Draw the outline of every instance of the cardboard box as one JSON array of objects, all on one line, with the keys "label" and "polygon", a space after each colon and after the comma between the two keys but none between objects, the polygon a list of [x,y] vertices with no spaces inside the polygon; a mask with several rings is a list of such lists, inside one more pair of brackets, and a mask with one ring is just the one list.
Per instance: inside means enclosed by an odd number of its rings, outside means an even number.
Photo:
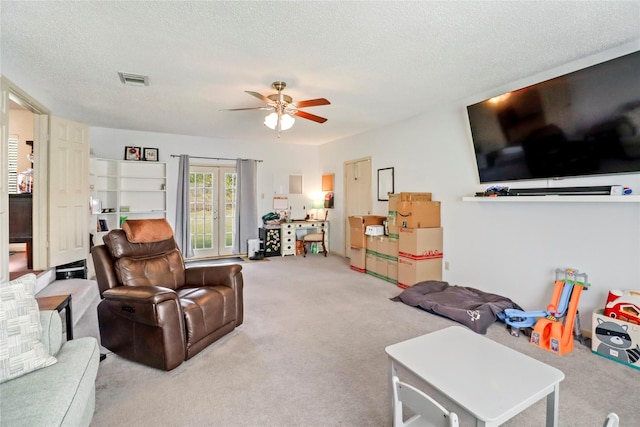
[{"label": "cardboard box", "polygon": [[366,270],[367,272],[372,271],[370,272],[375,272],[377,267],[377,259],[376,255],[370,252],[366,252]]},{"label": "cardboard box", "polygon": [[396,225],[389,225],[388,228],[388,235],[390,238],[399,239],[400,226]]},{"label": "cardboard box", "polygon": [[385,256],[373,254],[369,252],[367,254],[367,268],[366,273],[375,277],[396,285],[397,285],[397,260],[390,260]]},{"label": "cardboard box", "polygon": [[388,271],[387,265],[388,267],[388,260],[385,258],[379,256],[377,257],[376,258],[376,267],[374,271],[379,275],[383,277],[387,277],[388,274],[387,269]]},{"label": "cardboard box", "polygon": [[382,225],[386,217],[382,216],[368,215],[363,215],[359,216],[349,216],[350,234],[350,245],[353,247],[361,247],[366,248],[366,239],[365,230],[368,225]]},{"label": "cardboard box", "polygon": [[392,238],[388,236],[381,236],[377,241],[377,251],[379,254],[397,258],[398,254],[398,246],[399,242],[397,238]]},{"label": "cardboard box", "polygon": [[387,276],[389,280],[397,284],[398,276],[398,262],[397,260],[393,261],[392,260],[388,260],[387,271]]},{"label": "cardboard box", "polygon": [[350,216],[349,219],[350,228],[357,228],[362,229],[364,234],[364,231],[368,225],[382,225],[386,217],[385,216],[371,215],[357,215],[355,216]]},{"label": "cardboard box", "polygon": [[425,228],[440,227],[441,223],[440,212],[440,202],[428,201],[400,201],[398,205],[398,212],[397,225],[404,228]]},{"label": "cardboard box", "polygon": [[592,352],[601,356],[632,367],[636,369],[640,369],[640,355],[638,349],[640,342],[640,325],[635,324],[608,317],[603,314],[604,310],[600,309],[593,312],[592,331]]},{"label": "cardboard box", "polygon": [[359,272],[364,273],[366,269],[366,249],[362,247],[353,247],[353,245],[350,249],[350,268],[354,270]]},{"label": "cardboard box", "polygon": [[400,200],[400,196],[399,192],[394,194],[389,194],[388,209],[387,224],[388,226],[397,225],[397,212],[398,204]]},{"label": "cardboard box", "polygon": [[400,201],[431,201],[432,199],[432,193],[424,192],[401,192],[400,195]]},{"label": "cardboard box", "polygon": [[405,289],[423,281],[430,280],[442,280],[442,258],[420,260],[416,260],[399,256],[398,259],[398,286]]},{"label": "cardboard box", "polygon": [[365,236],[365,241],[366,239],[365,246],[366,244],[367,253],[373,252],[374,254],[377,253],[377,244],[378,238],[375,236]]},{"label": "cardboard box", "polygon": [[420,228],[416,229],[404,228],[399,229],[398,252],[398,256],[418,260],[423,260],[439,258],[443,258],[443,228],[440,227],[436,228]]},{"label": "cardboard box", "polygon": [[404,201],[408,202],[417,201],[432,201],[432,193],[410,192],[403,192],[397,193],[389,194],[388,211],[388,216],[387,220],[389,225],[400,225],[398,222],[398,210],[399,202]]}]

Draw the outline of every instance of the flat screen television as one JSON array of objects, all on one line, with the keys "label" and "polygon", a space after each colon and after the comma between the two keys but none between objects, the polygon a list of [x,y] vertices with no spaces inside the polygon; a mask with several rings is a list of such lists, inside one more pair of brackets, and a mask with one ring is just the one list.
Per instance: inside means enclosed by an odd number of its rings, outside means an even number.
[{"label": "flat screen television", "polygon": [[566,177],[640,172],[640,51],[633,53],[467,106],[480,183],[538,179],[554,179]]}]

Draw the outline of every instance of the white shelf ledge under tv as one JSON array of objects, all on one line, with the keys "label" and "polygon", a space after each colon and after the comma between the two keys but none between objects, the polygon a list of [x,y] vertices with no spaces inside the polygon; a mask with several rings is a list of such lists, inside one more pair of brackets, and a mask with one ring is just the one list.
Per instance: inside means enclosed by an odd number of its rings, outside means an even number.
[{"label": "white shelf ledge under tv", "polygon": [[500,203],[543,202],[543,203],[552,202],[579,202],[612,203],[640,203],[640,196],[634,195],[613,196],[607,195],[544,195],[542,196],[509,196],[487,197],[480,197],[470,196],[462,198],[463,202],[477,202]]}]

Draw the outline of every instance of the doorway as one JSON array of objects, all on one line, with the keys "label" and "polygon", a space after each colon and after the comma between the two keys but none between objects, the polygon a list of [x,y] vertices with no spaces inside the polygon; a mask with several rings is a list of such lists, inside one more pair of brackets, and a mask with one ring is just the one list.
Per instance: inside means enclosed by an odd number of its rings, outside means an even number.
[{"label": "doorway", "polygon": [[35,116],[33,112],[21,104],[19,99],[11,95],[9,99],[9,111],[8,164],[9,222],[9,270],[10,276],[20,272],[33,270],[34,245],[33,220],[34,167],[34,146]]},{"label": "doorway", "polygon": [[234,238],[237,231],[236,217],[237,203],[237,176],[235,167],[205,166],[191,165],[190,170],[190,217],[191,241],[195,258],[200,258],[232,255]]},{"label": "doorway", "polygon": [[350,257],[350,235],[349,216],[360,215],[370,215],[372,210],[372,174],[371,157],[344,162],[345,202],[345,235],[344,239],[345,245],[344,249],[347,257]]}]

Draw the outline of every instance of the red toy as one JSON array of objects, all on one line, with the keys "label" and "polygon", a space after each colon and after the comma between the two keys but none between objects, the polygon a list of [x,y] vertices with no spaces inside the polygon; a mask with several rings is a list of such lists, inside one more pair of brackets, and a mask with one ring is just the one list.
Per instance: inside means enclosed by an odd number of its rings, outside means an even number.
[{"label": "red toy", "polygon": [[604,311],[605,316],[640,325],[640,291],[624,290],[610,290],[608,296]]}]

